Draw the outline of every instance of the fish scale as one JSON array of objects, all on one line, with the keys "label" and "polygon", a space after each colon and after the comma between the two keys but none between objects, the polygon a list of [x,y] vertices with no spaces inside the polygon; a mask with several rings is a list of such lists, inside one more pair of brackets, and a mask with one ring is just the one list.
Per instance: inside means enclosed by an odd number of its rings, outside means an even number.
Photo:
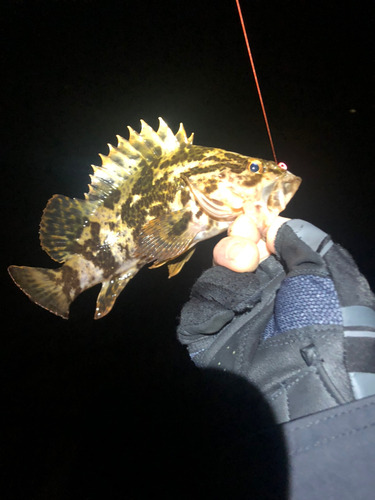
[{"label": "fish scale", "polygon": [[99,283],[103,284],[96,303],[95,319],[101,318],[110,312],[117,298],[126,285],[145,264],[153,263],[152,268],[167,264],[170,277],[178,274],[194,252],[197,243],[225,231],[242,210],[242,203],[252,201],[253,211],[249,212],[260,230],[265,230],[285,207],[299,187],[301,179],[273,162],[242,155],[216,148],[193,145],[193,134],[188,138],[182,124],[175,136],[163,119],[159,118],[159,127],[156,132],[142,120],[139,134],[129,127],[129,141],[117,135],[118,147],[109,146],[109,155],[101,155],[102,165],[92,167],[94,172],[84,201],[55,194],[48,202],[43,214],[40,226],[40,244],[51,258],[63,264],[58,270],[23,266],[10,266],[8,270],[15,283],[37,304],[55,314],[67,319],[71,302],[82,292]]}]

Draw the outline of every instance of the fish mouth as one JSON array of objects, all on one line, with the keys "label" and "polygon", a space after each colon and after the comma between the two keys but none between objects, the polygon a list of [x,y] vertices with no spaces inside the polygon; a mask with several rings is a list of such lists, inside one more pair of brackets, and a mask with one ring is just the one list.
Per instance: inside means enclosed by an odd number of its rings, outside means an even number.
[{"label": "fish mouth", "polygon": [[277,212],[279,213],[283,211],[298,189],[302,181],[301,178],[287,171],[274,182],[271,186],[267,186],[262,194],[262,200],[265,206],[272,212]]}]

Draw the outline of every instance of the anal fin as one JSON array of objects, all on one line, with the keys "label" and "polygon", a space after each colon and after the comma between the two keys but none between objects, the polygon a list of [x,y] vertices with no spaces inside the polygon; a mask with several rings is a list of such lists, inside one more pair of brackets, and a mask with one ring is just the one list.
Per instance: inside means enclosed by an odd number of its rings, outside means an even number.
[{"label": "anal fin", "polygon": [[95,314],[94,319],[99,319],[103,317],[109,313],[113,307],[116,300],[119,295],[133,276],[138,272],[134,269],[115,277],[113,277],[109,280],[102,283],[102,287],[97,299]]}]

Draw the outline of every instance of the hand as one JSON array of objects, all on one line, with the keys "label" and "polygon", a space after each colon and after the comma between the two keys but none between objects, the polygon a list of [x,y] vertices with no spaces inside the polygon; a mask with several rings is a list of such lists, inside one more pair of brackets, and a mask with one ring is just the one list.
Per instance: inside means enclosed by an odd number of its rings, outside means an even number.
[{"label": "hand", "polygon": [[281,225],[290,220],[290,219],[282,217],[277,217],[263,237],[266,237],[266,241],[262,239],[260,233],[252,219],[247,214],[247,209],[249,202],[245,202],[243,207],[245,211],[231,225],[228,230],[228,237],[223,238],[215,247],[213,252],[214,260],[214,265],[220,265],[237,272],[253,272],[258,267],[259,263],[268,258],[271,253],[275,253],[274,243],[277,232]]}]

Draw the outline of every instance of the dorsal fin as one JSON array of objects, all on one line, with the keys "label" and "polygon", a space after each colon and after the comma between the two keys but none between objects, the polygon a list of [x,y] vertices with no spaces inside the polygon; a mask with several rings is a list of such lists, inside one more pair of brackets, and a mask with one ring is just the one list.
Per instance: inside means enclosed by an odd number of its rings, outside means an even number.
[{"label": "dorsal fin", "polygon": [[159,120],[159,127],[157,133],[141,119],[141,131],[139,134],[129,127],[129,141],[117,135],[118,143],[117,147],[114,147],[109,144],[109,152],[108,156],[100,155],[102,162],[102,167],[92,166],[94,173],[91,177],[91,183],[89,186],[89,193],[85,194],[86,200],[93,201],[102,201],[106,198],[116,189],[140,169],[154,160],[193,143],[193,134],[188,138],[185,131],[182,122],[176,135],[175,136],[171,130],[161,117]]}]

